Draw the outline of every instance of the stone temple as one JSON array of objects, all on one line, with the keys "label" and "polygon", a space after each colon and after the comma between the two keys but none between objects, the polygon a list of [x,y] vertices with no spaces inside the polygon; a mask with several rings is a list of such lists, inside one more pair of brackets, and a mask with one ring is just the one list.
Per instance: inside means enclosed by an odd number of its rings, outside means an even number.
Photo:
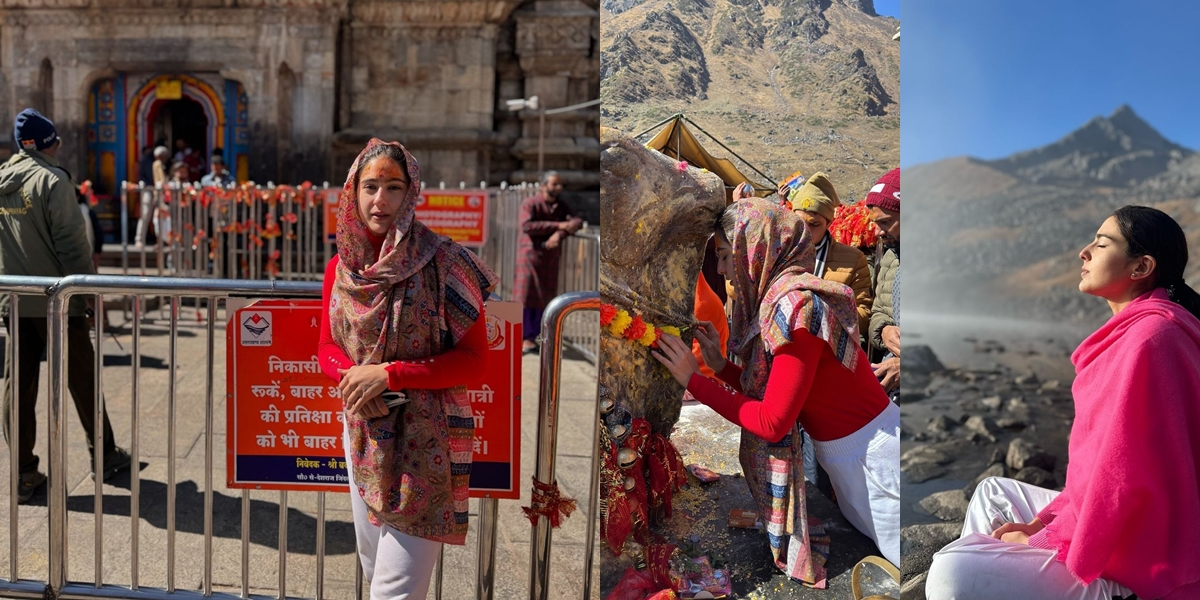
[{"label": "stone temple", "polygon": [[[598,2],[587,0],[0,0],[0,112],[8,121],[27,105],[41,110],[55,122],[63,141],[61,159],[77,180],[91,179],[100,197],[114,193],[120,180],[138,181],[138,162],[145,146],[184,139],[205,158],[219,151],[239,180],[297,184],[306,180],[340,185],[356,154],[371,136],[402,141],[419,160],[427,186],[532,181],[537,178],[540,117],[536,111],[507,112],[504,101],[538,96],[541,107],[552,109],[599,98]],[[585,216],[597,209],[599,184],[598,106],[544,117],[544,167],[561,173],[570,193],[563,196]],[[11,126],[0,127],[0,159],[13,151]]]}]

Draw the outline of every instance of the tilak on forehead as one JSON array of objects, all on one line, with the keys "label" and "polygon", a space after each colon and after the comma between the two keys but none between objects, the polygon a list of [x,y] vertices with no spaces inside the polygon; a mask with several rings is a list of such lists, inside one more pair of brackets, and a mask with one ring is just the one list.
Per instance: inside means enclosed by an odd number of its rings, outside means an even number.
[{"label": "tilak on forehead", "polygon": [[[356,159],[350,169],[339,200],[337,231],[337,244],[341,264],[353,272],[362,274],[370,278],[399,281],[413,274],[426,262],[432,258],[438,244],[437,235],[423,229],[418,238],[433,236],[428,239],[412,239],[409,231],[414,221],[416,206],[420,192],[419,164],[399,143],[372,139]],[[377,258],[360,213],[356,184],[368,179],[395,178],[407,181],[406,193]],[[363,165],[364,158],[380,145],[393,146],[403,154],[406,165],[401,166],[394,160],[379,160],[383,154]]]},{"label": "tilak on forehead", "polygon": [[368,163],[363,170],[360,179],[360,184],[364,181],[373,180],[387,182],[398,180],[408,183],[408,176],[397,162],[385,156],[380,156]]}]

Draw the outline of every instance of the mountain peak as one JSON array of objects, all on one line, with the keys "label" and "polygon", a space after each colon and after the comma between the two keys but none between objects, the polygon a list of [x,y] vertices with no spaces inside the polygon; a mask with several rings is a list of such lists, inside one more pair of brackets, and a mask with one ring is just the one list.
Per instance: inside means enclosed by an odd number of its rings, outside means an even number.
[{"label": "mountain peak", "polygon": [[875,11],[874,0],[842,0],[842,3],[850,7],[851,8],[864,13],[870,16],[878,16]]},{"label": "mountain peak", "polygon": [[1140,119],[1133,110],[1132,107],[1127,104],[1121,104],[1109,115],[1109,120],[1113,120],[1130,117]]},{"label": "mountain peak", "polygon": [[1033,182],[1055,182],[1086,183],[1123,186],[1147,179],[1167,170],[1170,165],[1191,154],[1191,151],[1167,139],[1133,111],[1129,105],[1123,103],[1107,117],[1097,116],[1054,143],[992,162],[993,166]]}]

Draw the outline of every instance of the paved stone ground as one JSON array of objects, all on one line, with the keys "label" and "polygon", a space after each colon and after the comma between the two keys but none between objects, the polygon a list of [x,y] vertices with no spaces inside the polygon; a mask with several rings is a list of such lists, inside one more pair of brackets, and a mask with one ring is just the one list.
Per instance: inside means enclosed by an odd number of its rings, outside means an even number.
[{"label": "paved stone ground", "polygon": [[[184,307],[179,329],[176,413],[176,535],[174,545],[174,586],[181,590],[199,590],[204,577],[203,509],[205,465],[204,415],[206,330],[195,310]],[[166,587],[168,565],[167,504],[168,323],[165,312],[151,311],[143,322],[140,424],[139,584],[144,587]],[[580,508],[553,536],[550,596],[556,598],[582,597],[586,527],[596,524],[587,513],[596,386],[596,369],[585,361],[568,358],[562,368],[557,474],[565,494],[578,499]],[[521,456],[522,500],[500,500],[494,597],[503,599],[528,598],[531,528],[519,508],[529,503],[529,484],[535,464],[539,362],[528,357],[523,366]],[[224,310],[216,329],[213,445],[214,516],[212,549],[214,591],[241,593],[241,491],[225,489]],[[68,411],[68,579],[89,582],[95,580],[94,491],[89,455],[72,406]],[[19,578],[45,581],[48,571],[48,528],[45,487],[27,505],[20,506],[17,523],[10,522],[8,449],[5,445],[0,460],[0,566],[0,578],[7,579],[10,551],[7,533],[14,526],[19,532]],[[288,493],[286,566],[287,594],[312,599],[316,590],[316,493]],[[120,474],[103,487],[102,581],[109,584],[129,586],[131,579],[130,474]],[[104,339],[104,392],[118,445],[128,448],[131,440],[131,332],[120,310],[109,310],[110,323],[123,328]],[[252,492],[249,565],[251,594],[277,595],[279,575],[279,492]],[[326,507],[325,598],[353,598],[356,563],[352,522],[347,494],[327,494]],[[443,598],[474,598],[476,584],[478,501],[471,501],[471,530],[466,547],[445,547]],[[38,404],[38,454],[46,466],[46,367],[43,363]],[[599,567],[593,568],[592,597],[598,598]]]}]

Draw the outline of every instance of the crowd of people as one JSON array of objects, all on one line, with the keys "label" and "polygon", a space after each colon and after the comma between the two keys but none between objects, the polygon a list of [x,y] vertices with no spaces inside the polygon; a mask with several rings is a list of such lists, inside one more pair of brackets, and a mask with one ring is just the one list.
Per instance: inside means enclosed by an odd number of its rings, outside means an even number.
[{"label": "crowd of people", "polygon": [[171,231],[170,215],[164,195],[158,192],[166,187],[191,185],[226,187],[237,184],[237,179],[226,166],[222,148],[214,148],[211,157],[207,162],[208,172],[204,170],[205,163],[199,152],[195,152],[187,140],[180,138],[175,143],[177,149],[173,156],[164,141],[157,146],[145,146],[139,164],[139,179],[145,186],[141,194],[139,217],[134,240],[135,248],[152,244],[152,240],[168,235]]}]

